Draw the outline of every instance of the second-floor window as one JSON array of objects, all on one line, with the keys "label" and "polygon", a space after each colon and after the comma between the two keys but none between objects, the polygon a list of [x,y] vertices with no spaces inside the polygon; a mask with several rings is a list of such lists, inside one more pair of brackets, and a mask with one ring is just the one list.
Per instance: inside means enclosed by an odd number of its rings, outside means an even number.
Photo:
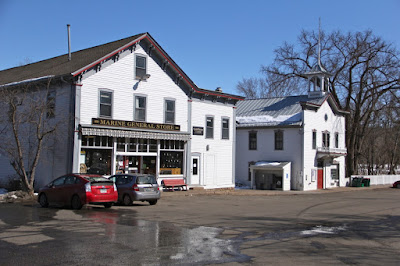
[{"label": "second-floor window", "polygon": [[322,135],[322,147],[328,148],[329,146],[330,148],[330,133],[328,132],[323,132]]},{"label": "second-floor window", "polygon": [[222,118],[222,139],[229,139],[229,118]]},{"label": "second-floor window", "polygon": [[175,122],[175,101],[173,100],[165,100],[165,123],[170,124],[174,124]]},{"label": "second-floor window", "polygon": [[312,149],[316,149],[317,133],[318,132],[314,131],[312,133]]},{"label": "second-floor window", "polygon": [[100,105],[100,114],[99,112],[100,117],[112,117],[112,93],[111,91],[107,91],[101,90],[100,93],[100,101],[99,99]]},{"label": "second-floor window", "polygon": [[206,118],[206,138],[213,138],[214,128],[214,117],[208,116]]},{"label": "second-floor window", "polygon": [[335,148],[339,148],[339,133],[336,132],[335,135]]},{"label": "second-floor window", "polygon": [[135,96],[135,113],[134,118],[135,116],[135,121],[146,121],[146,97],[142,96]]},{"label": "second-floor window", "polygon": [[283,150],[283,132],[282,130],[279,130],[275,131],[275,150]]},{"label": "second-floor window", "polygon": [[249,150],[257,150],[257,132],[249,132]]}]

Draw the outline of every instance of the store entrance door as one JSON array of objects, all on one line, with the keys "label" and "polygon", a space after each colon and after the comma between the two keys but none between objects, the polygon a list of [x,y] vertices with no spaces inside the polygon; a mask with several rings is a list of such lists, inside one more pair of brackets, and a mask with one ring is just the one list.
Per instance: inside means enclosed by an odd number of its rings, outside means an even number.
[{"label": "store entrance door", "polygon": [[323,178],[324,180],[323,175],[324,177],[323,169],[321,168],[320,167],[317,171],[317,179],[318,177],[317,184],[317,189],[323,189]]},{"label": "store entrance door", "polygon": [[198,156],[192,156],[191,171],[191,185],[199,185],[200,183],[200,157]]},{"label": "store entrance door", "polygon": [[140,173],[146,174],[150,174],[155,176],[156,174],[156,158],[158,157],[152,156],[142,156],[142,165]]}]

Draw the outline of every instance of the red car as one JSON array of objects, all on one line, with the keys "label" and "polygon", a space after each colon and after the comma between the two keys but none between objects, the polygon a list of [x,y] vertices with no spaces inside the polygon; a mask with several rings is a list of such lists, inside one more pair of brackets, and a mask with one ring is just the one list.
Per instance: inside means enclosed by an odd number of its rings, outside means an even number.
[{"label": "red car", "polygon": [[399,188],[400,190],[400,180],[398,182],[397,180],[394,184],[393,182],[393,188]]},{"label": "red car", "polygon": [[39,190],[38,197],[38,201],[42,207],[47,207],[51,205],[69,206],[75,209],[81,209],[84,204],[97,204],[104,205],[105,208],[110,208],[118,199],[118,192],[114,182],[105,178],[101,175],[87,174],[67,174],[54,180],[44,187]]}]

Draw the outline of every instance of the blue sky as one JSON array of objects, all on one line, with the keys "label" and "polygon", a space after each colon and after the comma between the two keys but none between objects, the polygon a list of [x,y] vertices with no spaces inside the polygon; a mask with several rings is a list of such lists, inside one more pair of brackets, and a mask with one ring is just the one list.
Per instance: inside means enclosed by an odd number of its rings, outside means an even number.
[{"label": "blue sky", "polygon": [[281,0],[277,1],[257,0],[209,0],[193,1],[189,0],[113,1],[70,0],[66,1],[50,0],[0,0],[0,70],[17,66],[22,63],[39,61],[67,53],[67,31],[66,24],[71,24],[72,51],[76,51],[148,31],[174,60],[199,87],[212,90],[219,86],[227,93],[237,93],[235,88],[238,81],[245,77],[259,76],[260,66],[272,63],[274,56],[273,51],[285,41],[293,43],[302,29],[309,30],[317,30],[319,16],[323,30],[362,31],[370,29],[377,35],[394,44],[400,51],[400,0],[337,0],[333,1],[317,0]]}]

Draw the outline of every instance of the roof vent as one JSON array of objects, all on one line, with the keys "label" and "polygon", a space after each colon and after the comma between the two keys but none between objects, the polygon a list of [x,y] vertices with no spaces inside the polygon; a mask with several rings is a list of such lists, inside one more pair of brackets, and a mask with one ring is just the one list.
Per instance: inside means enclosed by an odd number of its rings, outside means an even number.
[{"label": "roof vent", "polygon": [[222,93],[222,88],[221,87],[217,87],[215,91],[218,92]]}]

